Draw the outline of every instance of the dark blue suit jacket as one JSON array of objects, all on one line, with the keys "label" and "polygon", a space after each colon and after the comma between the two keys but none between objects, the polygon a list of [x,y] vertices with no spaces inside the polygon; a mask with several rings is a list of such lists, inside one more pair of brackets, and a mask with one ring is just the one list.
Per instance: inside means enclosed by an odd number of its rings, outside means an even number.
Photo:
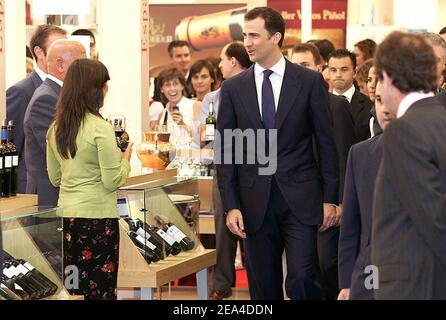
[{"label": "dark blue suit jacket", "polygon": [[24,145],[25,138],[24,134],[23,123],[26,110],[29,103],[36,89],[42,84],[42,80],[34,70],[30,76],[30,77],[22,80],[9,88],[6,92],[6,110],[7,120],[14,120],[14,143],[17,147],[19,155],[18,190],[19,193],[26,193],[26,169]]},{"label": "dark blue suit jacket", "polygon": [[[258,168],[261,167],[257,158],[255,164],[227,164],[217,165],[217,174],[224,210],[240,209],[243,215],[245,228],[248,233],[252,233],[259,229],[263,222],[270,196],[271,182],[274,177],[289,208],[300,222],[307,225],[316,225],[322,223],[323,211],[323,203],[338,203],[338,177],[337,154],[331,123],[328,95],[323,78],[319,73],[309,70],[286,61],[286,67],[277,110],[275,127],[278,131],[277,144],[277,172],[273,175],[259,175]],[[221,90],[221,100],[216,129],[221,133],[226,129],[254,129],[257,138],[258,129],[264,129],[260,113],[254,76],[254,65],[239,75],[224,81]],[[312,140],[315,136],[319,161],[315,160]],[[246,159],[248,151],[245,143],[241,151]],[[226,152],[223,147],[223,160]]]},{"label": "dark blue suit jacket", "polygon": [[365,289],[364,282],[367,275],[364,272],[366,266],[371,264],[370,250],[370,246],[372,222],[372,210],[374,186],[378,171],[382,154],[381,145],[381,134],[370,139],[357,144],[352,147],[349,154],[346,173],[342,216],[339,243],[338,263],[339,281],[340,288],[351,288],[350,299],[373,299],[373,291]]},{"label": "dark blue suit jacket", "polygon": [[48,177],[46,161],[46,135],[49,127],[54,119],[56,105],[61,89],[59,85],[53,81],[47,78],[35,92],[26,111],[24,122],[25,142],[25,151],[27,170],[27,193],[38,193],[38,206],[57,206],[59,188],[54,188],[50,182]]},{"label": "dark blue suit jacket", "polygon": [[436,96],[439,101],[445,106],[446,106],[446,91],[443,91],[441,92]]}]

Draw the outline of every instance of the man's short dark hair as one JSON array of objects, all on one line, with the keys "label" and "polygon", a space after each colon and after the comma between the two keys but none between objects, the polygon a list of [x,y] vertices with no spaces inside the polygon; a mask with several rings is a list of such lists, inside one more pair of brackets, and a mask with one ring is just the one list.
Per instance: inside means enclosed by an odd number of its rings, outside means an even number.
[{"label": "man's short dark hair", "polygon": [[309,52],[312,54],[314,61],[316,65],[320,65],[321,63],[321,56],[319,50],[314,44],[310,43],[303,43],[299,45],[298,45],[293,48],[293,53],[302,53]]},{"label": "man's short dark hair", "polygon": [[236,59],[241,66],[242,67],[246,69],[250,67],[252,65],[252,61],[250,60],[246,50],[242,42],[238,41],[233,41],[235,42],[230,43],[226,49],[225,54],[229,59],[233,57]]},{"label": "man's short dark hair", "polygon": [[187,41],[179,40],[175,40],[171,42],[170,42],[168,46],[168,53],[171,58],[173,58],[173,50],[174,48],[187,46],[189,49],[190,51],[191,47],[190,45]]},{"label": "man's short dark hair", "polygon": [[395,31],[388,35],[378,47],[375,57],[375,66],[378,78],[381,82],[383,79],[383,71],[392,79],[393,84],[401,93],[407,93],[417,91],[429,92],[437,89],[437,60],[432,48],[421,35]]},{"label": "man's short dark hair", "polygon": [[254,20],[259,17],[265,21],[265,29],[269,32],[270,36],[271,36],[278,32],[281,34],[281,38],[278,44],[281,48],[283,43],[285,32],[285,23],[283,18],[281,14],[277,11],[271,8],[267,7],[257,7],[252,9],[246,13],[244,17],[245,21],[249,21]]},{"label": "man's short dark hair", "polygon": [[33,56],[36,62],[37,62],[37,56],[36,56],[34,51],[35,47],[40,47],[43,51],[46,56],[48,48],[46,48],[46,41],[48,40],[49,36],[55,33],[58,33],[65,36],[67,35],[67,32],[63,29],[57,26],[48,24],[44,24],[46,25],[39,25],[34,33],[31,38],[30,43],[30,49]]},{"label": "man's short dark hair", "polygon": [[72,35],[85,36],[89,36],[93,39],[95,44],[96,44],[96,41],[95,36],[93,32],[87,29],[78,29],[73,32],[72,31]]},{"label": "man's short dark hair", "polygon": [[356,43],[354,46],[358,48],[363,54],[363,59],[364,61],[369,59],[373,57],[376,50],[377,45],[375,41],[367,38]]},{"label": "man's short dark hair", "polygon": [[446,27],[444,27],[440,30],[439,34],[441,35],[446,34]]},{"label": "man's short dark hair", "polygon": [[342,58],[349,57],[352,63],[353,69],[354,70],[356,70],[356,57],[354,53],[346,49],[342,49],[344,48],[340,49],[337,49],[330,53],[328,57],[328,61],[327,62],[332,58],[338,58],[336,59]]},{"label": "man's short dark hair", "polygon": [[307,41],[307,43],[311,43],[315,45],[319,50],[319,52],[323,60],[327,63],[328,63],[328,58],[331,52],[332,52],[336,49],[335,48],[332,42],[327,39],[322,39],[318,40],[311,40]]}]

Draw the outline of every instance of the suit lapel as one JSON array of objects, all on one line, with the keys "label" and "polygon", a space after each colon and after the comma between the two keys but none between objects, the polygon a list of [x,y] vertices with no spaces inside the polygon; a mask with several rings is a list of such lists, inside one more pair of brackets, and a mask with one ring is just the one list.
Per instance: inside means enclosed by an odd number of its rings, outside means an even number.
[{"label": "suit lapel", "polygon": [[276,117],[276,129],[279,130],[285,119],[288,114],[292,108],[296,99],[302,88],[302,84],[301,73],[296,69],[294,67],[290,61],[286,60],[286,64],[284,76],[280,95],[279,99],[277,112]]},{"label": "suit lapel", "polygon": [[55,93],[58,97],[60,95],[61,87],[61,86],[52,80],[48,78],[44,80],[47,86],[48,85]]},{"label": "suit lapel", "polygon": [[353,118],[354,118],[355,120],[365,107],[364,103],[363,105],[364,100],[362,96],[358,90],[356,89],[355,88],[355,92],[353,96],[352,95],[351,105],[351,109]]},{"label": "suit lapel", "polygon": [[256,87],[254,73],[254,65],[249,68],[246,73],[241,76],[241,85],[240,96],[243,102],[243,106],[245,107],[249,120],[250,118],[254,124],[253,129],[260,129],[264,128],[263,125],[260,113]]}]

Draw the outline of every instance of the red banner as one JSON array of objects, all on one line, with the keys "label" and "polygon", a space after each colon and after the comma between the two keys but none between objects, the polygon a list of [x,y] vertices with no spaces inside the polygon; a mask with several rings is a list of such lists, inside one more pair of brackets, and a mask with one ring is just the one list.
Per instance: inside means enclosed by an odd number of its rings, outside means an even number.
[{"label": "red banner", "polygon": [[[347,17],[347,12],[348,0],[312,0],[312,25],[314,38],[326,38],[332,41],[336,47],[341,47],[345,46],[345,37]],[[295,38],[300,36],[302,12],[301,7],[301,0],[290,1],[288,0],[268,0],[267,4],[268,6],[277,10],[281,13],[286,23],[286,36],[294,35]]]}]

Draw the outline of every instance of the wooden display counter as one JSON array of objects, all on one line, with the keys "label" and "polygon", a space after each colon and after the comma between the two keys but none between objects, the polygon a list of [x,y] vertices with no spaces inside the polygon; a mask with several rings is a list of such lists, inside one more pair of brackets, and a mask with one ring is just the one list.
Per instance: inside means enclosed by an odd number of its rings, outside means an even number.
[{"label": "wooden display counter", "polygon": [[23,194],[18,194],[17,196],[13,196],[6,198],[0,198],[0,217],[4,217],[7,216],[6,213],[3,216],[2,211],[19,209],[20,208],[35,206],[37,205],[37,195]]},{"label": "wooden display counter", "polygon": [[[126,233],[125,229],[120,223],[120,250],[118,280],[118,300],[125,297],[125,291],[130,292],[130,297],[145,300],[152,300],[154,295],[154,290],[177,279],[181,278],[194,273],[197,273],[197,284],[198,298],[202,300],[207,300],[208,296],[208,268],[216,264],[216,254],[215,250],[203,249],[201,245],[196,249],[186,252],[182,252],[176,256],[170,256],[162,260],[155,263],[148,264],[138,250]],[[139,295],[133,288],[141,288]]]}]

